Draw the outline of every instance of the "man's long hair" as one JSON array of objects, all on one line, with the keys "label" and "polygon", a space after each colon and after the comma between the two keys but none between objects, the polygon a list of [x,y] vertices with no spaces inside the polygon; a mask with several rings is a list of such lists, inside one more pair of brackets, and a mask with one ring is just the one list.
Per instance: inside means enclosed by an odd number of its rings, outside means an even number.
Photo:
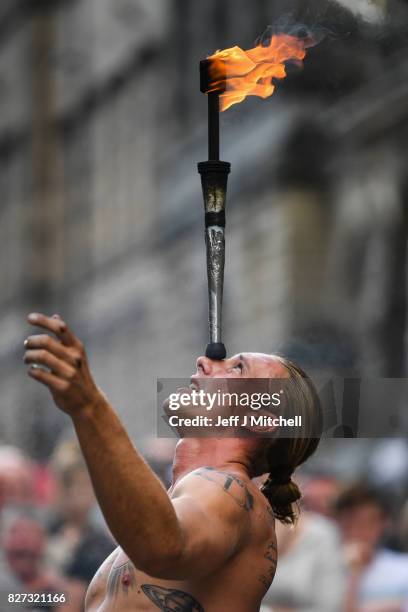
[{"label": "man's long hair", "polygon": [[268,500],[277,519],[286,524],[294,524],[297,515],[295,503],[300,500],[301,494],[297,484],[293,482],[291,477],[295,469],[309,458],[317,448],[322,430],[322,411],[318,394],[312,381],[301,368],[288,360],[280,358],[281,362],[288,369],[289,376],[282,404],[284,418],[293,418],[297,415],[302,416],[302,436],[296,437],[280,437],[279,431],[277,437],[268,442],[264,450],[265,454],[264,458],[269,472],[269,476],[260,489]]}]

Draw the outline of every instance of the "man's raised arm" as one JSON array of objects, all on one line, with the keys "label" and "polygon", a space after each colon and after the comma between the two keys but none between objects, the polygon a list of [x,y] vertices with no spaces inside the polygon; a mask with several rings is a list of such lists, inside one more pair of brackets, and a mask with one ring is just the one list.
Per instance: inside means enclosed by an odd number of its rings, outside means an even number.
[{"label": "man's raised arm", "polygon": [[[28,316],[29,323],[52,333],[55,337],[45,334],[30,336],[25,342],[25,362],[30,365],[27,374],[48,387],[58,407],[71,417],[89,470],[97,498],[108,525],[117,541],[138,569],[157,577],[168,578],[187,578],[193,575],[206,573],[233,553],[241,538],[242,520],[230,521],[233,515],[238,519],[245,518],[245,509],[230,496],[225,499],[219,483],[202,478],[208,490],[206,505],[199,501],[198,482],[199,476],[189,476],[191,484],[180,489],[173,505],[161,483],[134,447],[115,412],[97,387],[91,375],[83,345],[58,316],[50,317],[35,313]],[[215,508],[216,512],[211,516],[212,526],[204,532],[202,528]],[[245,500],[245,493],[241,491],[241,498]],[[32,365],[45,366],[46,370]]]}]

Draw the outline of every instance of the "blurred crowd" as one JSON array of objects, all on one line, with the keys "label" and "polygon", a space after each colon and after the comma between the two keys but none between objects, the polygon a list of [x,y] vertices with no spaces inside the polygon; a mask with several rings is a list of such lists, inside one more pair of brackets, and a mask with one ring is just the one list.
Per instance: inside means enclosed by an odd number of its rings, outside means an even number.
[{"label": "blurred crowd", "polygon": [[318,471],[299,476],[303,497],[300,518],[295,528],[277,523],[278,563],[274,581],[264,600],[261,612],[408,612],[408,504],[406,500],[406,474],[405,479],[405,495],[401,495],[401,481],[387,486],[380,485],[381,476],[352,479],[328,472]]},{"label": "blurred crowd", "polygon": [[[378,464],[375,472],[363,465],[358,480],[343,472],[327,469],[327,448],[297,477],[303,493],[301,516],[294,528],[276,523],[279,560],[274,581],[264,600],[261,612],[408,612],[408,504],[406,500],[408,467],[401,478],[401,466],[391,474],[392,449],[408,448],[406,441],[393,440],[388,443],[388,461]],[[73,612],[82,612],[87,586],[100,565],[115,547],[98,508],[84,461],[77,443],[70,438],[59,442],[49,461],[44,466],[33,462],[18,448],[7,446],[0,447],[0,592],[66,593],[67,601],[46,609]],[[167,487],[170,482],[174,440],[146,439],[140,450]],[[380,442],[371,446],[371,458],[380,456],[384,446]],[[0,606],[0,612],[12,609],[3,596]],[[347,455],[346,440],[341,440],[342,446]],[[42,609],[40,604],[30,610]]]},{"label": "blurred crowd", "polygon": [[[1,539],[0,562],[0,612],[7,612],[15,607],[7,601],[7,593],[42,593],[65,594],[66,602],[61,605],[43,607],[48,610],[63,610],[69,612],[78,612],[82,611],[87,586],[100,565],[115,547],[114,541],[107,530],[97,506],[89,476],[78,445],[74,440],[65,440],[58,444],[47,465],[39,465],[31,460],[19,449],[9,446],[0,447],[0,519]],[[44,609],[37,603],[30,610]]]}]

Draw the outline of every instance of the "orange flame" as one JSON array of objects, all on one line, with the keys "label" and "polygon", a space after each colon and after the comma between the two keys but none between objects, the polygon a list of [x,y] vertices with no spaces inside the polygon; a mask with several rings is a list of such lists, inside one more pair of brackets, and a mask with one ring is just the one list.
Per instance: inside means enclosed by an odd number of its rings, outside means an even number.
[{"label": "orange flame", "polygon": [[225,111],[233,105],[242,102],[249,95],[259,96],[264,99],[272,95],[275,89],[272,78],[282,79],[286,77],[285,61],[292,60],[300,62],[306,57],[306,47],[311,45],[311,40],[298,38],[294,36],[283,34],[273,35],[268,46],[259,45],[246,51],[237,46],[216,52],[207,59],[211,60],[210,75],[214,91],[219,82],[226,77],[226,91],[220,95],[220,110]]}]

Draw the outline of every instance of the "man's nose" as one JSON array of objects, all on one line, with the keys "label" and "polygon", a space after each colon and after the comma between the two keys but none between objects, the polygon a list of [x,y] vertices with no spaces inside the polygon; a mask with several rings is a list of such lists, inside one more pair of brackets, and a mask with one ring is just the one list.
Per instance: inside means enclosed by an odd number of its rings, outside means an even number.
[{"label": "man's nose", "polygon": [[209,376],[213,373],[214,367],[213,361],[204,356],[202,356],[197,359],[196,366],[197,364],[197,370],[201,369],[204,374],[204,375]]}]

